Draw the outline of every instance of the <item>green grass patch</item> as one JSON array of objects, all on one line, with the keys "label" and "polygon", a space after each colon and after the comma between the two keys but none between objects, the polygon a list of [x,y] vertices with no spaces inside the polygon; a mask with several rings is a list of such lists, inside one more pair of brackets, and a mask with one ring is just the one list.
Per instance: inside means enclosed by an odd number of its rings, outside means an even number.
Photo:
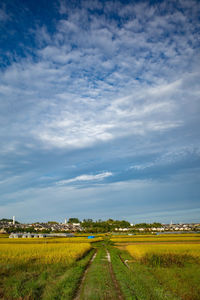
[{"label": "green grass patch", "polygon": [[83,300],[104,300],[102,299],[111,300],[118,299],[116,293],[114,284],[112,279],[111,276],[109,268],[109,263],[106,257],[106,249],[103,245],[99,245],[96,257],[93,262],[89,268],[84,280],[81,291],[80,292],[80,299]]},{"label": "green grass patch", "polygon": [[146,266],[139,263],[129,263],[129,267],[125,266],[122,260],[124,261],[128,260],[132,261],[132,258],[129,253],[125,251],[121,251],[115,248],[110,248],[111,257],[113,269],[116,277],[121,287],[121,289],[124,295],[125,299],[130,300],[162,300],[166,299],[171,300],[176,300],[181,299],[175,295],[162,285],[160,283],[158,279],[152,273],[150,268]]},{"label": "green grass patch", "polygon": [[54,280],[50,280],[47,284],[42,296],[42,299],[48,300],[55,299],[73,299],[80,283],[84,272],[90,260],[94,253],[94,250],[93,250],[82,259],[76,262],[61,275],[63,276],[58,277]]}]

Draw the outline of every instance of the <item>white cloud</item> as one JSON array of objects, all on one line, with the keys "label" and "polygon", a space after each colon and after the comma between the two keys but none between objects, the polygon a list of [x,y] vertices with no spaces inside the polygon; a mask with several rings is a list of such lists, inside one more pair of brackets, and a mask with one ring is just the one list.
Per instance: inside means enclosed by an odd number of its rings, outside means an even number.
[{"label": "white cloud", "polygon": [[153,162],[151,163],[152,162],[144,164],[139,164],[131,166],[130,169],[141,170],[145,170],[143,169],[149,168],[155,165]]},{"label": "white cloud", "polygon": [[58,185],[63,185],[75,182],[79,182],[86,181],[84,182],[91,181],[100,181],[104,179],[113,175],[113,173],[111,172],[102,172],[104,173],[100,173],[95,175],[91,175],[85,174],[78,176],[77,177],[66,180],[62,180],[56,183]]},{"label": "white cloud", "polygon": [[135,164],[130,166],[129,169],[140,171],[147,169],[147,168],[156,167],[158,168],[163,166],[176,164],[188,159],[188,156],[191,160],[192,156],[195,160],[196,159],[200,156],[200,144],[196,145],[196,147],[193,145],[189,145],[182,147],[175,147],[175,149],[172,145],[170,150],[170,146],[164,153],[159,153],[156,158],[155,158],[150,161],[145,163]]},{"label": "white cloud", "polygon": [[[134,221],[136,217],[139,223],[142,217],[147,222],[148,215],[152,213],[152,220],[159,211],[161,218],[163,212],[166,212],[166,217],[170,215],[169,211],[195,209],[200,209],[197,201],[192,202],[187,198],[190,198],[190,192],[192,188],[195,188],[195,184],[191,187],[190,183],[191,179],[195,174],[186,172],[182,178],[175,176],[166,181],[154,180],[135,180],[92,186],[81,189],[71,185],[52,186],[47,188],[28,188],[21,191],[11,193],[3,197],[4,201],[0,207],[1,217],[3,217],[15,214],[19,221],[25,220],[27,222],[34,221],[36,217],[39,220],[58,219],[67,217],[65,216],[75,215],[81,218],[91,217],[96,219],[101,218],[122,218],[123,215]],[[190,221],[194,219],[194,212],[189,215]],[[162,195],[162,201],[160,201],[160,195]]]},{"label": "white cloud", "polygon": [[[1,75],[2,79],[0,90],[5,100],[1,102],[1,109],[3,113],[4,128],[1,135],[9,133],[14,140],[19,140],[19,137],[32,139],[44,148],[63,148],[70,149],[86,147],[128,136],[147,135],[157,132],[171,131],[175,128],[184,127],[190,117],[182,113],[191,109],[191,101],[198,97],[199,91],[198,87],[192,88],[198,80],[199,73],[196,62],[197,58],[195,24],[191,24],[187,14],[193,8],[187,8],[186,13],[166,10],[162,18],[156,6],[150,8],[148,4],[137,4],[121,5],[120,3],[105,5],[104,12],[113,11],[120,16],[126,17],[119,27],[116,21],[110,19],[103,15],[93,14],[89,22],[88,2],[81,7],[72,9],[64,1],[60,1],[60,10],[61,18],[58,23],[54,34],[50,34],[45,26],[38,27],[35,34],[39,46],[34,51],[37,61],[30,56],[11,64]],[[186,34],[174,33],[177,23]],[[97,9],[103,6],[96,0],[91,9]],[[197,105],[196,103],[190,119],[194,118]],[[189,87],[184,85],[189,79],[191,83]],[[193,64],[192,70],[187,69]],[[19,143],[12,143],[18,147]]]}]

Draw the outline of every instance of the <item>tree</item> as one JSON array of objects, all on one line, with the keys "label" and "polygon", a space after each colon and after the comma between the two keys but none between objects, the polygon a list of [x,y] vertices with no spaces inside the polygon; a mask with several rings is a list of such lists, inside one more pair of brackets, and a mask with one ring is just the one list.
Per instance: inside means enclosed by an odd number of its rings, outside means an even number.
[{"label": "tree", "polygon": [[67,222],[72,223],[80,223],[79,219],[77,218],[69,218],[69,221]]},{"label": "tree", "polygon": [[60,224],[58,222],[54,221],[48,221],[48,224]]}]

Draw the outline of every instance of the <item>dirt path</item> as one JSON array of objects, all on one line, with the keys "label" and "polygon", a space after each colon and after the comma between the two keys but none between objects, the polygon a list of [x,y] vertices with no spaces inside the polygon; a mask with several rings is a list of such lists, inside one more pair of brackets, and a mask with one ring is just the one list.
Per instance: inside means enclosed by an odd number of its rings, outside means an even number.
[{"label": "dirt path", "polygon": [[109,261],[109,270],[113,283],[114,284],[117,296],[117,299],[122,300],[124,300],[124,298],[121,291],[118,281],[116,280],[114,272],[112,267],[111,258],[109,251],[106,248],[108,263]]},{"label": "dirt path", "polygon": [[95,253],[92,257],[83,275],[76,294],[73,300],[78,300],[83,299],[81,300],[98,299],[119,300],[123,300],[125,299],[121,291],[121,289],[113,270],[112,261],[110,253],[105,244],[102,244]]},{"label": "dirt path", "polygon": [[86,269],[85,270],[82,278],[78,289],[75,297],[74,300],[79,300],[80,298],[81,289],[85,280],[87,272],[88,272],[90,266],[94,260],[97,254],[97,250],[93,255],[88,264]]}]

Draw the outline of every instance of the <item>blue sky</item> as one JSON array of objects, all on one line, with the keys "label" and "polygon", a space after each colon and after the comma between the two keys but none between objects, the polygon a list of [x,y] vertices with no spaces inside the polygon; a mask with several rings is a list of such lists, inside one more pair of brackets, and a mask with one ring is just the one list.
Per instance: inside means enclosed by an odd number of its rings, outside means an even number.
[{"label": "blue sky", "polygon": [[3,0],[0,4],[0,138],[0,217],[13,217],[23,222],[56,220],[63,221],[65,217],[125,219],[135,223],[159,221],[164,222],[200,222],[200,141],[199,137],[200,63],[200,2],[191,0],[171,1],[64,1]]}]

